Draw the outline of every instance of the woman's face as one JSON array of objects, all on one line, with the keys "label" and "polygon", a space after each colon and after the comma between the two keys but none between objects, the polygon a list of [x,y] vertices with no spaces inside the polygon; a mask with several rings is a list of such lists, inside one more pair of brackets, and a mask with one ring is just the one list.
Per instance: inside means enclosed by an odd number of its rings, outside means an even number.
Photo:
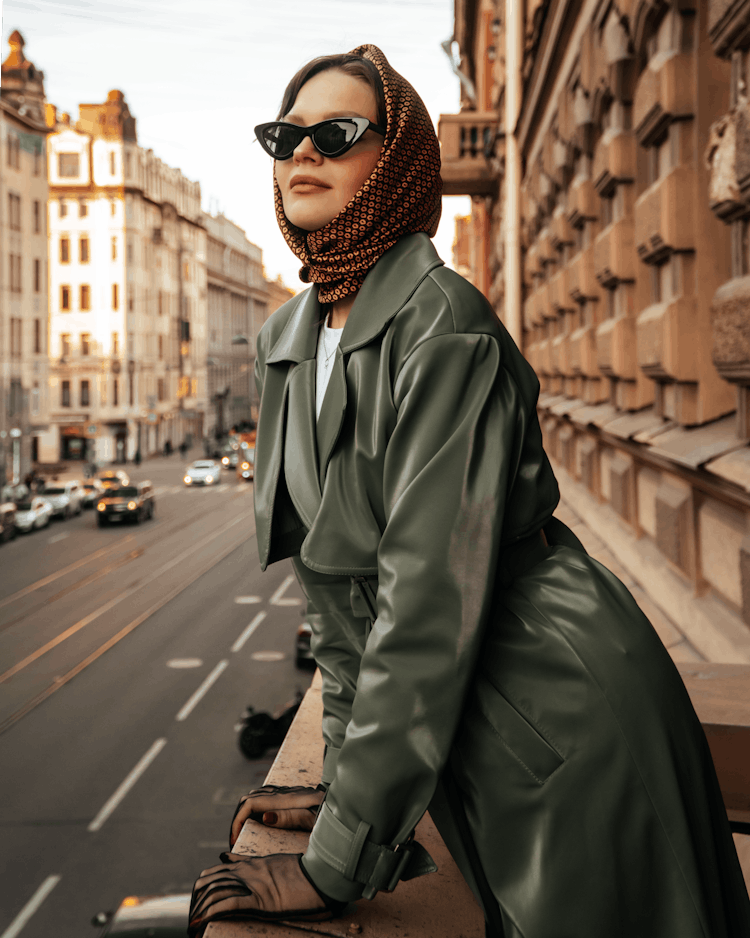
[{"label": "woman's face", "polygon": [[[285,215],[292,224],[304,230],[315,231],[329,223],[351,200],[375,169],[382,151],[383,137],[369,128],[352,148],[338,158],[323,157],[315,148],[310,137],[305,137],[288,160],[274,162],[275,174],[281,193]],[[369,84],[338,69],[329,69],[314,76],[303,85],[290,112],[282,118],[288,122],[308,126],[330,118],[353,116],[366,118],[377,124],[377,106],[375,94]]]}]

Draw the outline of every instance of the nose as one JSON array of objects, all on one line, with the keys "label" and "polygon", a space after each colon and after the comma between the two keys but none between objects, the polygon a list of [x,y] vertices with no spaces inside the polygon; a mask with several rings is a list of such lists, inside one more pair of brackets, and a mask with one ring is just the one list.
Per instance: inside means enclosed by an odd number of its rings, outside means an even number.
[{"label": "nose", "polygon": [[306,135],[294,151],[293,156],[294,163],[302,163],[309,160],[315,164],[321,164],[323,156],[318,152],[313,143],[311,137]]}]

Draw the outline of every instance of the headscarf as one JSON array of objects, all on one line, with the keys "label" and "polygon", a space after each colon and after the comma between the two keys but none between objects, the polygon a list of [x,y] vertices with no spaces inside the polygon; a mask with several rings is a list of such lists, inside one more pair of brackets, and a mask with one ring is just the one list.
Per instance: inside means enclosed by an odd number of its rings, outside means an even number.
[{"label": "headscarf", "polygon": [[297,227],[285,217],[280,189],[274,176],[275,209],[279,227],[290,248],[303,264],[299,274],[302,282],[318,284],[320,303],[331,303],[354,293],[360,288],[370,268],[404,235],[420,232],[435,236],[440,218],[442,185],[439,144],[427,109],[412,85],[391,67],[382,51],[374,45],[364,44],[351,52],[375,63],[383,84],[386,108],[386,131],[382,152],[376,168],[347,206],[325,226],[313,233]]}]

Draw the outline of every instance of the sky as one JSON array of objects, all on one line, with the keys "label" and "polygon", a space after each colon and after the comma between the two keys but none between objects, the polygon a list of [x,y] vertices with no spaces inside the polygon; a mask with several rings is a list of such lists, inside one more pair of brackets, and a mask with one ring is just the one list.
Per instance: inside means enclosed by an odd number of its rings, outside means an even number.
[{"label": "sky", "polygon": [[[79,103],[102,103],[111,89],[121,90],[136,121],[139,144],[201,184],[204,211],[221,212],[245,230],[249,239],[262,248],[267,276],[274,280],[279,273],[293,290],[304,288],[298,277],[299,264],[279,233],[273,208],[271,161],[254,141],[253,126],[275,118],[285,85],[300,66],[317,55],[347,51],[363,43],[375,43],[420,93],[435,124],[440,114],[459,110],[459,84],[440,45],[453,34],[453,0],[137,0],[2,0],[2,59],[8,55],[7,39],[15,28],[24,35],[26,57],[44,72],[46,99],[77,120]],[[469,213],[469,197],[444,198],[443,215],[434,243],[441,257],[450,264],[455,215]]]}]

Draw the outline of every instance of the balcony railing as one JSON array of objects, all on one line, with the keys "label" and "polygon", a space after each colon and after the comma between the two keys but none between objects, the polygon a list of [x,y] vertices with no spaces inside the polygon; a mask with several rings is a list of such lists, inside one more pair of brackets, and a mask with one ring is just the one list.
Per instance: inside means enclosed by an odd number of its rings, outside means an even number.
[{"label": "balcony railing", "polygon": [[494,161],[495,157],[495,145],[499,135],[497,114],[493,112],[466,111],[458,114],[444,114],[439,117],[438,134],[441,146],[443,195],[491,195],[496,193],[499,173]]}]

